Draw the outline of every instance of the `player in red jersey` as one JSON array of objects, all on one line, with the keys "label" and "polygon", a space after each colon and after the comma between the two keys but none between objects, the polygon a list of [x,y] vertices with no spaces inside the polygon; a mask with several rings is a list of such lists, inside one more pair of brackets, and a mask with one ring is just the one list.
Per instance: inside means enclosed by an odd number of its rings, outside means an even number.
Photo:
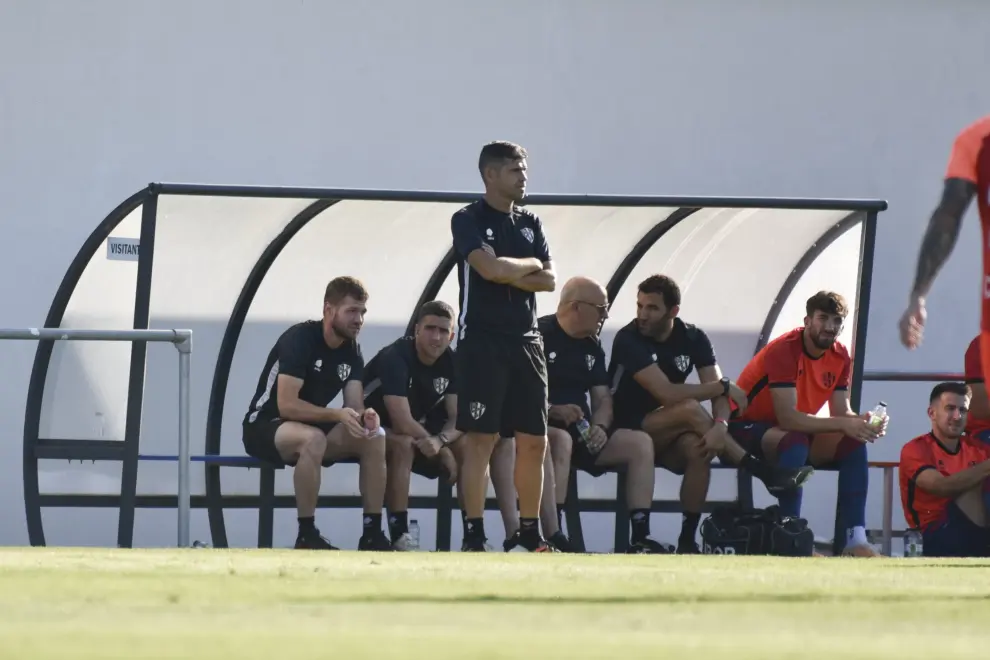
[{"label": "player in red jersey", "polygon": [[921,344],[926,317],[925,301],[937,274],[950,255],[958,237],[963,217],[972,199],[976,194],[982,229],[983,263],[981,330],[983,373],[990,373],[990,274],[990,114],[966,127],[955,139],[945,177],[942,197],[931,217],[921,246],[916,273],[907,308],[899,321],[901,342],[909,349],[915,349]]},{"label": "player in red jersey", "polygon": [[949,383],[936,384],[931,393],[928,414],[932,424],[931,432],[913,439],[903,446],[900,459],[899,474],[901,496],[905,517],[909,527],[922,530],[924,556],[961,557],[990,557],[990,530],[987,525],[990,508],[990,447],[964,433],[971,394],[965,383]]},{"label": "player in red jersey", "polygon": [[970,387],[972,396],[967,417],[966,433],[990,445],[990,399],[987,394],[984,378],[981,357],[980,335],[977,335],[970,343],[965,353],[964,362],[964,375],[966,384]]},{"label": "player in red jersey", "polygon": [[[807,301],[804,325],[771,341],[747,365],[737,381],[738,386],[748,393],[749,407],[729,424],[730,433],[745,449],[782,467],[795,468],[810,464],[822,469],[837,470],[840,507],[846,538],[844,554],[870,557],[878,555],[867,542],[865,530],[865,513],[868,484],[868,464],[865,444],[885,434],[886,420],[878,429],[869,425],[867,416],[852,411],[848,394],[851,360],[845,347],[837,339],[849,310],[841,295],[822,290]],[[802,488],[777,495],[781,513],[791,516],[800,516]],[[827,403],[830,416],[820,417],[816,415]]]}]

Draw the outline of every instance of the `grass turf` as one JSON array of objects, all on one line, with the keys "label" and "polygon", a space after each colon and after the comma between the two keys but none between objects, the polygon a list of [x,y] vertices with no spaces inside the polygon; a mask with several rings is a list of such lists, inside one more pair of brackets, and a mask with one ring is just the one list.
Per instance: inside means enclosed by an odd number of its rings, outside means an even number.
[{"label": "grass turf", "polygon": [[984,561],[797,559],[731,557],[406,553],[311,553],[271,550],[108,550],[36,548],[0,550],[0,658],[294,658],[622,658],[698,657],[707,658],[851,658],[982,657],[990,646],[990,563]]}]

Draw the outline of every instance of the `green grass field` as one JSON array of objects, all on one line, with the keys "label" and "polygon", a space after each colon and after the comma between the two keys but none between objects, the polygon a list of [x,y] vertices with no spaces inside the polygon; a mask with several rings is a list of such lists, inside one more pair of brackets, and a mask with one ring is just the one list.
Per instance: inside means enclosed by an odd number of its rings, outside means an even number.
[{"label": "green grass field", "polygon": [[984,561],[860,560],[831,558],[785,559],[722,557],[432,554],[308,553],[286,551],[38,549],[0,549],[0,658],[293,658],[678,658],[910,658],[985,657],[990,647],[990,563]]}]

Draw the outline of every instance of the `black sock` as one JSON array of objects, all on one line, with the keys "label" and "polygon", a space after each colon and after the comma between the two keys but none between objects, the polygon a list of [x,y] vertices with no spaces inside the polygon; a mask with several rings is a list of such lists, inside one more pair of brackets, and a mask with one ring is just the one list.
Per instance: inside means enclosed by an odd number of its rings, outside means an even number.
[{"label": "black sock", "polygon": [[538,518],[520,518],[520,526],[519,530],[521,534],[525,534],[538,533],[539,530],[538,525]]},{"label": "black sock", "polygon": [[748,451],[740,461],[740,466],[758,478],[767,474],[768,466],[766,462],[759,459],[749,452]]},{"label": "black sock", "polygon": [[475,519],[465,518],[465,525],[464,534],[465,538],[485,538],[483,518],[479,518]]},{"label": "black sock", "polygon": [[694,541],[700,521],[701,514],[684,512],[683,514],[682,527],[680,539]]},{"label": "black sock", "polygon": [[408,532],[408,511],[402,511],[400,512],[391,512],[389,515],[388,522],[390,539],[394,541],[404,533]]},{"label": "black sock", "polygon": [[557,512],[558,529],[563,530],[564,525],[563,524],[563,520],[565,508],[565,504],[558,504],[556,508]]},{"label": "black sock", "polygon": [[635,509],[630,511],[631,535],[631,541],[634,543],[644,540],[650,535],[650,509]]},{"label": "black sock", "polygon": [[382,529],[382,513],[363,513],[363,535],[367,535],[371,534],[380,533]]},{"label": "black sock", "polygon": [[299,530],[300,534],[306,532],[310,532],[315,531],[315,516],[311,516],[307,517],[298,517]]}]

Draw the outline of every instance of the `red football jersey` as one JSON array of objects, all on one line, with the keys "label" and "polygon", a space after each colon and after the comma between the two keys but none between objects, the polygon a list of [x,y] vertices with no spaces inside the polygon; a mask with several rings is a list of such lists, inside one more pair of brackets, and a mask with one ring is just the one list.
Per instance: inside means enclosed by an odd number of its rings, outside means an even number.
[{"label": "red football jersey", "polygon": [[899,475],[901,498],[906,521],[910,528],[923,528],[940,518],[951,499],[934,495],[918,487],[916,483],[917,477],[925,470],[934,469],[944,476],[950,476],[990,458],[990,446],[964,435],[961,439],[955,452],[950,452],[931,432],[913,439],[902,447],[899,468]]}]

